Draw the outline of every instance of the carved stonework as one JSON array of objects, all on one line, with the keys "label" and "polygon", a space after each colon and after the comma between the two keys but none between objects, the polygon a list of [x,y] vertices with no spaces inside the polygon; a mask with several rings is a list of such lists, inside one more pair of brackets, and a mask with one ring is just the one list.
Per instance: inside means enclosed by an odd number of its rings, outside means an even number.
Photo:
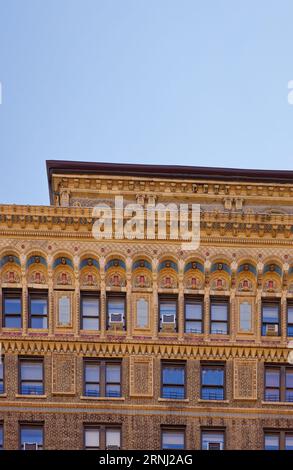
[{"label": "carved stonework", "polygon": [[130,396],[137,397],[153,397],[153,357],[147,357],[131,356],[130,359]]},{"label": "carved stonework", "polygon": [[5,271],[2,276],[2,283],[9,284],[16,284],[20,283],[20,278],[21,280],[19,273],[15,270],[11,269],[6,271]]},{"label": "carved stonework", "polygon": [[211,283],[211,288],[212,290],[223,291],[227,290],[229,288],[227,280],[223,277],[216,277],[218,278],[214,278]]},{"label": "carved stonework", "polygon": [[66,271],[62,271],[58,273],[56,280],[56,285],[59,286],[72,286],[73,284],[72,276]]},{"label": "carved stonework", "polygon": [[240,292],[252,292],[254,288],[252,281],[248,278],[244,278],[239,281],[239,282],[237,290]]},{"label": "carved stonework", "polygon": [[46,284],[46,278],[43,272],[41,271],[32,271],[29,276],[28,282],[31,284],[41,285]]},{"label": "carved stonework", "polygon": [[150,276],[143,272],[134,276],[133,285],[136,288],[147,288],[151,287],[151,280]]},{"label": "carved stonework", "polygon": [[126,283],[126,281],[124,277],[118,272],[114,272],[108,277],[106,283],[107,287],[114,287],[118,288],[125,287]]},{"label": "carved stonework", "polygon": [[75,382],[76,372],[76,358],[73,354],[63,353],[53,353],[52,374],[52,393],[58,395],[74,395],[76,392],[76,386]]},{"label": "carved stonework", "polygon": [[257,400],[257,366],[258,362],[254,359],[234,359],[234,399],[241,400]]},{"label": "carved stonework", "polygon": [[165,275],[161,277],[159,281],[159,287],[163,289],[172,289],[177,288],[177,284],[178,285],[176,277],[171,275]]},{"label": "carved stonework", "polygon": [[80,287],[83,288],[91,287],[98,288],[99,284],[98,280],[98,276],[93,272],[86,272],[81,275],[80,283]]}]

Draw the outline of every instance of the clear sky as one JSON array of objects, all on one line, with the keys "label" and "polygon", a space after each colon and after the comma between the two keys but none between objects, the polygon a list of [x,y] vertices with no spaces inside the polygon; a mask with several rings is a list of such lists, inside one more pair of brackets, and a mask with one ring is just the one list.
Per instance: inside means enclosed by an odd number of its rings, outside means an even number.
[{"label": "clear sky", "polygon": [[293,169],[293,105],[288,104],[288,82],[293,79],[293,0],[27,0],[0,0],[0,81],[2,85],[2,103],[0,107],[0,203],[49,204],[45,165],[47,159],[173,164],[280,169]]}]

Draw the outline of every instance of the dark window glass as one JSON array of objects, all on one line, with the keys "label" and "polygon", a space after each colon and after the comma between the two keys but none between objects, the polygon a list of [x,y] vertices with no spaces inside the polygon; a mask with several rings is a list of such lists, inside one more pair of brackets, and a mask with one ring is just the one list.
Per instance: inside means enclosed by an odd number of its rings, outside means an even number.
[{"label": "dark window glass", "polygon": [[279,316],[280,306],[279,302],[263,302],[262,307],[262,335],[265,336],[275,335],[279,335],[279,331],[280,327],[279,322]]},{"label": "dark window glass", "polygon": [[201,398],[205,400],[224,400],[224,365],[202,365],[201,370]]},{"label": "dark window glass", "polygon": [[185,441],[185,431],[182,429],[163,429],[162,432],[162,449],[173,449],[182,450],[184,449]]},{"label": "dark window glass", "polygon": [[293,369],[287,368],[285,374],[285,401],[288,402],[293,402]]},{"label": "dark window glass", "polygon": [[99,297],[94,295],[82,294],[81,299],[81,328],[85,330],[99,330],[100,327],[99,322]]},{"label": "dark window glass", "polygon": [[185,302],[185,333],[203,333],[203,302],[201,299],[191,298],[186,297]]},{"label": "dark window glass", "polygon": [[43,448],[43,426],[31,425],[21,425],[20,431],[21,449],[24,450],[42,450]]},{"label": "dark window glass", "polygon": [[123,295],[109,295],[107,299],[107,310],[108,326],[122,325],[123,329],[127,328],[126,327],[126,322],[125,318],[126,314],[125,309],[125,296]]},{"label": "dark window glass", "polygon": [[293,450],[293,432],[291,431],[279,430],[281,431],[272,430],[270,431],[265,431],[264,436],[264,446],[265,450]]},{"label": "dark window glass", "polygon": [[48,326],[48,299],[47,294],[31,293],[29,299],[29,327],[37,329],[46,329]]},{"label": "dark window glass", "polygon": [[162,397],[172,399],[185,399],[185,364],[172,364],[162,363]]},{"label": "dark window glass", "polygon": [[29,360],[25,359],[20,361],[20,393],[26,395],[44,395],[43,372],[43,360],[32,360],[34,359]]},{"label": "dark window glass", "polygon": [[293,450],[293,433],[285,433],[285,450]]},{"label": "dark window glass", "polygon": [[211,299],[211,334],[228,334],[228,321],[229,305],[227,300],[217,299]]},{"label": "dark window glass", "polygon": [[281,366],[274,366],[266,365],[265,368],[265,400],[270,401],[279,402],[277,401],[286,402],[293,402],[293,367],[285,365]]},{"label": "dark window glass", "polygon": [[3,394],[4,392],[4,362],[3,358],[0,357],[0,394]]},{"label": "dark window glass", "polygon": [[265,436],[265,450],[279,450],[280,448],[280,438],[279,434],[270,433],[266,433]]},{"label": "dark window glass", "polygon": [[159,318],[160,316],[159,327],[160,331],[164,330],[166,327],[169,328],[171,327],[175,332],[177,329],[177,298],[175,297],[168,298],[160,295],[159,300]]},{"label": "dark window glass", "polygon": [[3,439],[4,441],[3,432],[3,426],[4,425],[0,424],[0,450],[4,449],[3,448]]},{"label": "dark window glass", "polygon": [[121,363],[117,362],[103,361],[96,361],[86,360],[84,363],[84,395],[90,397],[121,397]]},{"label": "dark window glass", "polygon": [[201,440],[201,446],[202,450],[222,450],[224,449],[225,441],[225,436],[224,431],[220,431],[206,430],[207,431],[202,431]]},{"label": "dark window glass", "polygon": [[9,328],[21,328],[22,324],[22,317],[21,319],[22,311],[22,296],[21,292],[13,292],[3,290],[3,326]]},{"label": "dark window glass", "polygon": [[292,303],[288,303],[287,312],[287,336],[289,337],[293,337],[293,305]]}]

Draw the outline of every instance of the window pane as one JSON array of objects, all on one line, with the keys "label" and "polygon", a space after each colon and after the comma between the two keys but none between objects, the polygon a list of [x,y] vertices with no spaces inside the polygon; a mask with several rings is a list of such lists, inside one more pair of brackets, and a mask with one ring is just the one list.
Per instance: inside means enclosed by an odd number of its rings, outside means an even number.
[{"label": "window pane", "polygon": [[122,299],[119,298],[115,299],[111,298],[113,299],[109,299],[108,304],[109,313],[120,313],[124,314],[124,308],[125,304],[124,302],[124,298]]},{"label": "window pane", "polygon": [[224,398],[224,392],[223,388],[219,388],[213,387],[212,388],[204,386],[202,390],[201,398],[205,400],[223,400]]},{"label": "window pane", "polygon": [[47,314],[47,299],[42,299],[32,298],[30,304],[31,310],[30,310],[32,315],[42,315],[46,316]]},{"label": "window pane", "polygon": [[162,445],[163,449],[184,449],[184,432],[182,431],[163,431],[162,440]]},{"label": "window pane", "polygon": [[185,307],[186,320],[201,320],[202,318],[202,304],[200,303],[190,303],[186,302]]},{"label": "window pane", "polygon": [[112,446],[116,446],[120,448],[120,444],[121,434],[119,429],[107,429],[106,432],[106,447]]},{"label": "window pane", "polygon": [[98,448],[99,446],[99,442],[100,434],[99,429],[89,428],[85,430],[85,447],[92,448]]},{"label": "window pane", "polygon": [[83,298],[82,303],[82,312],[84,316],[98,317],[99,315],[99,300],[95,298]]},{"label": "window pane", "polygon": [[47,317],[31,317],[31,328],[40,329],[46,329],[47,327]]},{"label": "window pane", "polygon": [[21,379],[24,380],[42,380],[43,376],[43,367],[42,363],[27,362],[23,362],[21,365]]},{"label": "window pane", "polygon": [[180,366],[176,367],[177,366],[168,367],[164,366],[163,369],[163,383],[165,384],[169,384],[184,385],[184,377],[185,379],[184,367]]},{"label": "window pane", "polygon": [[273,389],[267,388],[265,394],[265,399],[268,401],[280,401],[280,391],[277,389]]},{"label": "window pane", "polygon": [[227,304],[212,304],[211,307],[211,320],[218,321],[227,321],[228,317],[228,308]]},{"label": "window pane", "polygon": [[285,449],[288,450],[293,450],[293,435],[291,434],[286,434],[285,437]]},{"label": "window pane", "polygon": [[183,399],[185,398],[185,394],[184,387],[182,386],[163,386],[163,398],[178,399]]},{"label": "window pane", "polygon": [[0,364],[0,380],[3,380],[3,362],[1,359]]},{"label": "window pane", "polygon": [[227,334],[228,332],[228,328],[227,323],[224,323],[219,322],[215,323],[212,323],[211,328],[211,333],[214,334]]},{"label": "window pane", "polygon": [[202,322],[194,321],[186,321],[185,326],[185,331],[188,333],[202,333]]},{"label": "window pane", "polygon": [[22,427],[21,430],[21,444],[24,448],[24,444],[37,444],[41,446],[43,445],[43,429],[39,427],[33,426],[31,427]]},{"label": "window pane", "polygon": [[224,447],[224,433],[220,432],[203,432],[202,437],[202,450],[218,449],[218,447],[221,451]]},{"label": "window pane", "polygon": [[141,328],[145,328],[148,326],[149,322],[149,307],[148,300],[147,302],[144,298],[138,300],[136,304],[137,312],[137,327]]},{"label": "window pane", "polygon": [[99,382],[100,380],[100,366],[96,364],[86,364],[85,377],[86,382]]},{"label": "window pane", "polygon": [[176,315],[176,309],[177,305],[176,301],[172,301],[174,302],[165,302],[160,304],[160,310],[161,316],[167,314],[172,314]]},{"label": "window pane", "polygon": [[288,306],[288,322],[289,324],[293,324],[293,306]]},{"label": "window pane", "polygon": [[280,372],[278,369],[274,370],[272,369],[268,370],[267,368],[266,373],[266,386],[269,387],[279,387],[280,385]]},{"label": "window pane", "polygon": [[209,368],[204,368],[206,369],[202,369],[202,384],[205,385],[224,385],[224,373],[223,369]]},{"label": "window pane", "polygon": [[83,318],[82,323],[82,329],[87,330],[98,330],[99,328],[99,318]]},{"label": "window pane", "polygon": [[19,298],[5,298],[4,301],[4,311],[5,315],[14,314],[21,314],[21,299]]},{"label": "window pane", "polygon": [[251,331],[252,323],[251,325],[252,317],[252,308],[251,304],[247,302],[244,302],[240,304],[240,329],[243,331]]},{"label": "window pane", "polygon": [[265,450],[278,450],[279,448],[279,436],[277,435],[272,435],[266,434],[265,437]]},{"label": "window pane", "polygon": [[1,424],[0,429],[0,449],[4,448],[3,447],[3,427]]},{"label": "window pane", "polygon": [[21,328],[21,317],[14,317],[6,316],[4,319],[4,326],[7,328]]},{"label": "window pane", "polygon": [[292,388],[293,390],[293,370],[287,370],[286,373],[286,387],[288,388]]},{"label": "window pane", "polygon": [[111,383],[119,383],[120,381],[120,376],[121,368],[119,364],[115,364],[111,365],[107,365],[106,368],[106,382]]},{"label": "window pane", "polygon": [[87,383],[85,386],[85,396],[90,397],[99,397],[100,395],[100,388],[99,384],[93,384]]},{"label": "window pane", "polygon": [[107,384],[106,387],[106,395],[107,397],[111,397],[115,398],[116,397],[120,397],[121,395],[121,389],[120,384],[115,384],[117,385],[111,384]]},{"label": "window pane", "polygon": [[271,306],[265,305],[263,308],[263,322],[267,323],[271,323],[276,324],[279,322],[279,308],[276,304],[276,306]]}]

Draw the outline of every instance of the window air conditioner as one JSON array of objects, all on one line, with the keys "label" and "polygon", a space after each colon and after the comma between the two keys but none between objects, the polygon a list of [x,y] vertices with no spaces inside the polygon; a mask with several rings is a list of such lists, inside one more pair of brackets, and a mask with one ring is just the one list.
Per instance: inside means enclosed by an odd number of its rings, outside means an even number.
[{"label": "window air conditioner", "polygon": [[114,324],[117,323],[121,323],[123,322],[123,318],[122,313],[111,313],[110,316],[110,321],[111,325],[113,322]]},{"label": "window air conditioner", "polygon": [[278,335],[278,331],[279,329],[278,324],[269,324],[267,325],[266,326],[266,335],[269,336],[276,336]]},{"label": "window air conditioner", "polygon": [[24,450],[38,450],[38,444],[36,443],[30,443],[26,442],[25,444],[24,442]]},{"label": "window air conditioner", "polygon": [[165,324],[175,324],[175,315],[173,314],[163,314],[162,319],[162,323]]},{"label": "window air conditioner", "polygon": [[220,442],[208,442],[208,450],[222,450],[222,443]]},{"label": "window air conditioner", "polygon": [[110,445],[105,448],[108,450],[118,450],[121,448],[118,446],[114,445]]}]

